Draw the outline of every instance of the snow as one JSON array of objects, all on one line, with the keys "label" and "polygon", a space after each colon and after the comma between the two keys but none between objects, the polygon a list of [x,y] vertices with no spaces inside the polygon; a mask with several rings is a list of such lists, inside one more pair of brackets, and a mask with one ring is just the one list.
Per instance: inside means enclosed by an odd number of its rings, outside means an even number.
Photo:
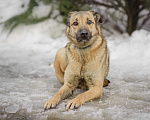
[{"label": "snow", "polygon": [[51,7],[52,6],[43,4],[42,0],[40,3],[39,1],[39,5],[35,7],[34,6],[32,13],[33,11],[32,15],[33,13],[33,17],[35,17],[39,18],[44,17],[48,15],[51,9]]},{"label": "snow", "polygon": [[138,77],[144,77],[142,76],[148,77],[149,75],[150,67],[148,67],[149,62],[150,64],[149,58],[150,60],[150,52],[149,54],[150,48],[149,49],[150,44],[149,39],[150,41],[150,36],[149,32],[144,30],[139,30],[141,31],[136,31],[131,35],[133,36],[129,37],[126,35],[124,35],[122,39],[121,37],[123,36],[116,36],[118,37],[116,39],[112,37],[109,38],[108,45],[110,49],[111,53],[111,58],[110,65],[112,61],[115,66],[116,64],[115,69],[117,66],[118,71],[115,72],[118,72],[120,68],[121,73],[122,71],[122,76],[127,77],[131,77],[135,76],[136,77],[138,73]]},{"label": "snow", "polygon": [[[3,22],[7,20],[16,15],[20,15],[18,14],[25,12],[27,10],[29,2],[29,0],[10,0],[12,1],[8,0],[5,0],[5,3],[4,0],[0,0],[0,22]],[[24,7],[22,7],[23,4]]]},{"label": "snow", "polygon": [[[45,102],[51,98],[59,89],[61,85],[56,78],[53,66],[55,56],[58,49],[65,46],[68,41],[63,30],[65,30],[65,26],[50,19],[34,25],[27,25],[29,26],[22,25],[18,26],[12,33],[8,35],[8,31],[3,31],[3,25],[0,25],[0,99],[0,119],[27,119],[31,120],[56,119],[67,119],[75,120],[79,119],[86,120],[97,120],[102,119],[113,120],[120,119],[127,120],[125,119],[134,120],[150,120],[150,72],[150,32],[143,30],[137,30],[130,37],[126,34],[121,35],[117,33],[106,37],[111,56],[110,57],[110,69],[108,77],[107,77],[111,82],[108,87],[104,88],[104,92],[102,97],[85,104],[80,107],[79,109],[66,111],[65,108],[65,104],[79,94],[86,91],[81,89],[76,89],[73,96],[62,101],[55,109],[44,111],[43,107]],[[20,2],[16,5],[6,7],[7,4],[12,2],[0,2],[5,4],[6,12],[13,6],[19,6]],[[0,13],[0,17],[2,15],[5,21],[11,14],[5,16],[4,14]],[[15,10],[12,11],[12,15],[18,14]]]}]

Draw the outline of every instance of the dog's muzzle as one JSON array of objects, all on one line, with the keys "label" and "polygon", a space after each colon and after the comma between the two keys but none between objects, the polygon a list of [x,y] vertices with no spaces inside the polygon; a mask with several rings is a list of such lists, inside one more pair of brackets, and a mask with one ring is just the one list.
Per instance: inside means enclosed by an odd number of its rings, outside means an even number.
[{"label": "dog's muzzle", "polygon": [[77,35],[76,38],[78,42],[85,41],[87,41],[91,39],[91,35],[90,34],[87,30],[83,29],[85,30],[80,30]]}]

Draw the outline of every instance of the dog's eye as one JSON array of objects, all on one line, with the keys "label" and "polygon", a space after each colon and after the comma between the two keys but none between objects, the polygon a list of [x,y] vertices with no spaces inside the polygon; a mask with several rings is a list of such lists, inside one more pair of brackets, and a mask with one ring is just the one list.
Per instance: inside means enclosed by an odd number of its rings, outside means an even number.
[{"label": "dog's eye", "polygon": [[74,22],[73,25],[76,26],[78,25],[78,22]]},{"label": "dog's eye", "polygon": [[87,23],[88,24],[90,25],[92,22],[91,20],[88,20]]}]

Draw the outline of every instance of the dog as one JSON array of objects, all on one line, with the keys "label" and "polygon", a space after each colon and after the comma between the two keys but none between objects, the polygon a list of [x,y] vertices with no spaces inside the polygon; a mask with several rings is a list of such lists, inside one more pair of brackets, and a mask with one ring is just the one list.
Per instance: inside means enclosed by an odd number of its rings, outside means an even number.
[{"label": "dog", "polygon": [[102,21],[100,14],[96,12],[92,11],[81,11],[79,12],[70,12],[67,19],[67,23],[68,25],[66,33],[68,38],[70,42],[65,46],[67,47],[62,48],[57,52],[54,64],[56,75],[61,84],[63,84],[63,85],[60,89],[50,100],[45,103],[44,108],[45,110],[50,109],[54,109],[60,101],[73,94],[74,89],[78,87],[85,89],[87,89],[87,91],[81,94],[80,94],[75,98],[66,103],[66,109],[75,109],[79,107],[86,102],[90,101],[97,98],[101,97],[103,92],[103,85],[104,87],[109,84],[109,80],[105,79],[108,73],[109,69],[109,57],[110,55],[105,38],[101,32],[100,25]]}]

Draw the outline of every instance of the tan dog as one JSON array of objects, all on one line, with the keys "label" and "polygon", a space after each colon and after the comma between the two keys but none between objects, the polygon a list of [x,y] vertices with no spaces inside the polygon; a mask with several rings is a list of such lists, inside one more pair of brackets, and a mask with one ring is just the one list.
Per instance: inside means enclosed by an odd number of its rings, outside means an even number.
[{"label": "tan dog", "polygon": [[70,41],[65,48],[61,48],[57,53],[54,64],[56,75],[58,79],[63,85],[57,93],[50,100],[45,103],[44,108],[47,109],[55,108],[58,103],[63,99],[64,99],[70,95],[72,95],[73,92],[76,87],[81,87],[87,89],[88,89],[88,91],[84,93],[80,94],[75,98],[69,101],[66,105],[66,109],[73,109],[77,108],[86,102],[102,96],[103,90],[103,86],[107,86],[109,82],[109,81],[104,78],[108,75],[109,65],[109,51],[107,47],[106,41],[100,30],[99,24],[101,20],[100,16],[97,12],[91,11],[83,11],[79,12],[71,12],[68,17],[68,23],[67,34],[68,38]]}]

